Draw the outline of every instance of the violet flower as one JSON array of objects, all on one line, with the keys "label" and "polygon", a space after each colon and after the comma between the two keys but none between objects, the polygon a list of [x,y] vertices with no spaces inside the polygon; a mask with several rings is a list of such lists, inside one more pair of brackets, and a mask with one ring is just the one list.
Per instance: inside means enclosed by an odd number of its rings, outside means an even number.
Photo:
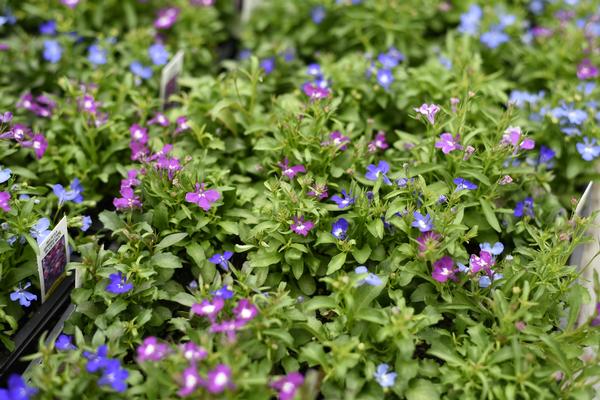
[{"label": "violet flower", "polygon": [[134,124],[130,126],[129,131],[130,129],[131,140],[134,141],[138,142],[142,144],[146,144],[147,143],[149,138],[148,137],[147,128],[142,127],[138,124]]},{"label": "violet flower", "polygon": [[72,9],[73,9],[79,4],[80,0],[60,0],[61,3],[66,6]]},{"label": "violet flower", "polygon": [[105,290],[110,293],[115,294],[123,294],[131,291],[134,287],[132,283],[127,282],[126,278],[122,272],[119,272],[110,274],[108,278],[109,282],[106,287]]},{"label": "violet flower", "polygon": [[435,248],[439,243],[440,238],[441,240],[441,235],[433,231],[427,231],[418,237],[416,240],[418,244],[419,255],[423,255],[426,251],[435,249]]},{"label": "violet flower", "polygon": [[9,378],[7,383],[8,385],[6,389],[0,389],[0,399],[5,400],[28,400],[37,394],[38,389],[28,386],[24,379],[20,375],[16,374],[11,374]]},{"label": "violet flower", "polygon": [[454,267],[454,262],[450,256],[445,256],[440,259],[434,263],[433,267],[432,276],[436,281],[443,283],[449,280],[457,280],[456,275],[457,270]]},{"label": "violet flower", "polygon": [[345,240],[346,238],[349,225],[347,220],[343,218],[340,218],[332,224],[332,228],[331,233],[336,239],[341,240]]},{"label": "violet flower", "polygon": [[59,207],[67,201],[71,201],[77,204],[81,203],[83,201],[83,197],[82,193],[84,189],[80,182],[78,178],[74,178],[69,186],[69,190],[65,190],[65,189],[61,184],[57,184],[53,185],[53,191],[54,195],[58,197],[59,203]]},{"label": "violet flower", "polygon": [[40,134],[35,134],[32,136],[30,136],[30,139],[22,142],[21,143],[22,146],[28,148],[33,148],[37,159],[41,159],[45,153],[48,143],[44,136]]},{"label": "violet flower", "polygon": [[298,173],[302,172],[302,173],[306,172],[305,166],[301,165],[289,166],[289,162],[287,158],[286,157],[283,161],[278,163],[278,165],[281,169],[282,170],[282,174],[289,178],[289,179],[293,179]]},{"label": "violet flower", "polygon": [[435,124],[435,118],[436,114],[440,111],[440,107],[438,105],[434,104],[428,104],[424,103],[418,108],[414,108],[415,111],[419,114],[421,114],[425,116],[429,122],[433,125]]},{"label": "violet flower", "polygon": [[121,187],[120,192],[122,198],[116,198],[113,200],[113,204],[117,210],[123,210],[137,208],[142,206],[142,203],[139,197],[135,195],[133,189],[129,187]]},{"label": "violet flower", "polygon": [[176,22],[180,12],[179,8],[173,7],[167,7],[169,8],[164,8],[158,11],[158,15],[154,22],[154,27],[157,29],[167,29],[172,27]]},{"label": "violet flower", "polygon": [[386,184],[391,185],[391,181],[386,175],[389,171],[389,164],[383,160],[379,161],[378,165],[371,164],[367,166],[367,171],[365,175],[365,178],[372,181],[376,181],[380,175],[383,179]]},{"label": "violet flower", "polygon": [[305,222],[304,217],[293,217],[293,222],[290,227],[292,231],[296,233],[305,237],[307,236],[310,231],[314,226],[314,223],[311,221],[306,221]]},{"label": "violet flower", "polygon": [[218,253],[209,258],[209,261],[214,264],[219,265],[223,268],[223,269],[228,270],[229,266],[228,264],[228,260],[230,260],[233,254],[233,252],[229,251],[224,251],[223,254]]},{"label": "violet flower", "polygon": [[583,143],[577,143],[576,146],[577,151],[579,152],[583,160],[587,161],[591,161],[600,156],[600,146],[596,145],[597,141],[595,137],[590,140],[590,138],[586,136],[583,139]]},{"label": "violet flower", "polygon": [[299,387],[304,383],[304,378],[302,374],[298,372],[292,372],[271,383],[270,386],[274,389],[278,391],[278,396],[279,400],[293,400]]},{"label": "violet flower", "polygon": [[335,202],[338,206],[339,209],[343,209],[348,207],[355,203],[355,197],[352,197],[352,193],[347,193],[345,189],[344,188],[341,192],[341,196],[339,195],[335,195],[331,197],[331,200]]},{"label": "violet flower", "polygon": [[137,348],[137,358],[138,362],[153,361],[159,361],[163,359],[169,352],[169,348],[167,344],[159,342],[156,337],[151,336],[144,339],[143,343]]},{"label": "violet flower", "polygon": [[98,381],[98,385],[103,386],[108,386],[117,392],[121,393],[125,391],[127,387],[126,381],[129,375],[128,371],[122,367],[119,360],[115,359],[107,359],[104,367],[102,376]]},{"label": "violet flower", "polygon": [[82,355],[88,360],[86,364],[86,371],[90,373],[94,373],[103,368],[104,368],[109,358],[107,357],[108,353],[108,347],[105,345],[100,345],[95,353],[84,351]]},{"label": "violet flower", "polygon": [[324,142],[327,144],[331,144],[337,148],[342,151],[344,151],[347,149],[347,145],[350,141],[350,137],[344,136],[341,132],[337,131],[333,131],[329,136],[330,141],[328,142]]},{"label": "violet flower", "polygon": [[37,295],[31,293],[25,290],[31,286],[31,282],[27,282],[24,287],[19,283],[18,287],[15,291],[10,294],[10,299],[13,301],[18,301],[21,306],[25,307],[29,307],[32,301],[37,301]]},{"label": "violet flower", "polygon": [[314,184],[316,185],[310,187],[310,191],[306,193],[309,196],[319,198],[317,199],[322,200],[328,197],[328,188],[326,184]]},{"label": "violet flower", "polygon": [[585,59],[577,66],[577,77],[581,80],[592,79],[598,77],[599,73],[598,68],[593,65],[589,59]]},{"label": "violet flower", "polygon": [[182,397],[185,397],[193,393],[200,385],[204,384],[204,382],[198,373],[196,366],[192,364],[183,371],[181,381],[182,379],[182,385],[178,391],[177,394]]},{"label": "violet flower", "polygon": [[196,183],[195,191],[186,193],[185,199],[187,202],[196,204],[205,211],[209,210],[213,204],[221,198],[221,196],[219,192],[213,189],[205,189],[205,185],[203,182],[202,184]]},{"label": "violet flower", "polygon": [[[149,79],[151,78],[153,74],[153,69],[149,66],[147,67],[142,64],[139,61],[135,60],[131,62],[129,68],[132,73],[138,78],[145,79]],[[138,79],[137,83],[139,84],[140,82]]]},{"label": "violet flower", "polygon": [[205,384],[207,391],[214,394],[222,393],[226,389],[231,389],[235,387],[231,381],[232,379],[232,374],[231,369],[227,366],[223,364],[219,364],[212,370],[208,372],[207,376],[207,380]]},{"label": "violet flower", "polygon": [[501,143],[507,145],[512,145],[515,149],[519,148],[527,150],[531,150],[535,147],[535,143],[533,139],[525,138],[521,141],[522,132],[520,127],[511,127],[506,128]]},{"label": "violet flower", "polygon": [[453,183],[457,185],[456,189],[455,190],[456,192],[464,190],[474,190],[478,188],[479,187],[475,184],[463,178],[458,177],[453,180]]},{"label": "violet flower", "polygon": [[154,117],[148,121],[148,125],[159,125],[165,127],[169,126],[170,122],[166,116],[162,113],[156,113]]},{"label": "violet flower", "polygon": [[376,134],[376,135],[373,141],[369,142],[368,147],[368,151],[372,153],[376,151],[378,149],[384,150],[390,147],[386,140],[385,133],[386,132],[380,131]]},{"label": "violet flower", "polygon": [[463,149],[459,142],[461,137],[457,134],[454,138],[451,133],[442,133],[440,136],[440,140],[435,143],[435,147],[441,149],[444,154],[448,154],[453,151]]},{"label": "violet flower", "polygon": [[9,202],[11,198],[11,194],[9,192],[3,191],[1,192],[0,193],[0,209],[1,209],[5,212],[9,212],[11,209]]},{"label": "violet flower", "polygon": [[524,200],[517,203],[514,210],[514,216],[519,218],[524,216],[534,217],[534,202],[532,197],[528,197],[524,199]]},{"label": "violet flower", "polygon": [[194,303],[191,308],[192,313],[209,318],[212,321],[214,321],[216,317],[224,306],[224,300],[219,297],[215,297],[212,302],[208,300],[204,300],[200,303]]},{"label": "violet flower", "polygon": [[302,87],[304,93],[312,100],[318,100],[326,98],[330,96],[331,92],[328,88],[323,88],[309,82],[306,82]]},{"label": "violet flower", "polygon": [[481,250],[479,256],[472,254],[469,262],[471,274],[475,274],[482,270],[489,275],[491,272],[491,267],[495,265],[495,262],[491,253],[483,250]]},{"label": "violet flower", "polygon": [[501,254],[504,250],[504,246],[501,242],[497,242],[492,246],[489,242],[485,242],[480,244],[480,249],[487,252],[491,253],[491,254],[496,256]]},{"label": "violet flower", "polygon": [[596,314],[595,318],[593,318],[590,324],[592,327],[599,326],[600,326],[600,303],[599,301],[596,305]]},{"label": "violet flower", "polygon": [[176,134],[189,130],[190,128],[187,117],[183,116],[181,116],[176,119],[176,124],[177,126],[174,132]]},{"label": "violet flower", "polygon": [[233,310],[233,312],[236,317],[236,322],[238,327],[243,326],[250,321],[255,318],[258,313],[258,310],[254,304],[250,303],[250,301],[246,299],[241,299]]},{"label": "violet flower", "polygon": [[153,64],[159,66],[164,65],[168,62],[170,54],[166,49],[163,44],[159,43],[153,43],[148,49],[148,54]]},{"label": "violet flower", "polygon": [[49,231],[50,223],[49,219],[44,217],[39,219],[34,226],[30,229],[30,233],[32,237],[36,239],[38,244],[41,244],[46,237],[51,233],[51,229]]},{"label": "violet flower", "polygon": [[175,157],[170,157],[160,156],[155,166],[159,169],[164,169],[168,171],[168,176],[169,180],[173,180],[174,174],[178,171],[182,169],[179,159]]},{"label": "violet flower", "polygon": [[43,54],[43,58],[47,61],[53,64],[58,63],[62,56],[62,47],[58,41],[51,39],[53,40],[45,40],[43,44],[44,46]]},{"label": "violet flower", "polygon": [[77,348],[72,342],[72,336],[64,334],[61,334],[56,340],[54,345],[57,350],[62,351],[67,351],[74,350]]},{"label": "violet flower", "polygon": [[382,86],[385,90],[388,90],[394,80],[394,77],[391,71],[387,69],[379,69],[377,72],[376,77],[377,81],[381,87]]},{"label": "violet flower", "polygon": [[208,354],[207,350],[202,347],[197,345],[193,342],[190,341],[179,345],[179,349],[180,349],[182,353],[184,358],[191,363],[202,360],[206,358]]},{"label": "violet flower", "polygon": [[96,102],[93,96],[86,94],[84,97],[78,100],[80,110],[91,114],[95,114],[100,103]]},{"label": "violet flower", "polygon": [[107,51],[101,47],[97,44],[93,44],[88,47],[88,61],[94,65],[103,65],[107,63]]},{"label": "violet flower", "polygon": [[428,212],[425,216],[416,210],[413,214],[414,219],[410,226],[417,228],[422,232],[427,232],[433,230],[433,224],[431,215]]},{"label": "violet flower", "polygon": [[211,292],[212,295],[216,297],[223,298],[221,299],[226,300],[228,299],[233,298],[234,294],[226,285],[216,290]]}]

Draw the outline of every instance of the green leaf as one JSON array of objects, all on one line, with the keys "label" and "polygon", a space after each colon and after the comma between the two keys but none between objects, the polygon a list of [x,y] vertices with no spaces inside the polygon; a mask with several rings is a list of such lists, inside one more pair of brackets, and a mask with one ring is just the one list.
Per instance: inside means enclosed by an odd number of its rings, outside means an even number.
[{"label": "green leaf", "polygon": [[490,203],[486,200],[482,198],[480,200],[481,207],[482,205],[482,210],[487,221],[493,229],[494,229],[498,232],[501,232],[501,228],[497,219]]},{"label": "green leaf", "polygon": [[313,311],[319,309],[332,309],[336,307],[337,303],[333,297],[325,296],[315,296],[309,300],[304,303],[304,311]]},{"label": "green leaf", "polygon": [[110,231],[115,232],[125,228],[125,224],[114,211],[104,211],[99,214],[99,220],[103,223],[104,228]]},{"label": "green leaf", "polygon": [[167,269],[174,269],[182,267],[181,260],[176,256],[171,253],[159,253],[152,256],[151,260],[153,264],[160,268]]},{"label": "green leaf", "polygon": [[191,257],[195,264],[200,267],[206,260],[206,257],[203,249],[198,243],[194,242],[186,246],[186,250],[187,254]]},{"label": "green leaf", "polygon": [[437,388],[434,384],[429,381],[423,379],[419,379],[412,383],[410,387],[406,392],[406,400],[439,400],[440,396]]},{"label": "green leaf", "polygon": [[368,231],[376,238],[381,239],[383,239],[384,230],[384,226],[383,221],[379,218],[377,218],[370,222],[367,226]]},{"label": "green leaf", "polygon": [[259,268],[263,267],[267,267],[273,264],[278,263],[281,259],[281,254],[276,252],[272,253],[269,253],[261,249],[261,250],[254,254],[252,258],[250,259],[252,266]]},{"label": "green leaf", "polygon": [[340,269],[344,264],[346,260],[346,253],[339,253],[331,259],[328,265],[327,272],[326,274],[329,275]]},{"label": "green leaf", "polygon": [[187,293],[183,292],[179,292],[171,299],[175,302],[187,307],[191,307],[196,301],[195,297]]},{"label": "green leaf", "polygon": [[355,248],[352,250],[352,254],[357,262],[360,264],[364,264],[368,259],[370,255],[372,250],[368,244],[366,244],[361,248]]},{"label": "green leaf", "polygon": [[156,250],[160,250],[171,246],[179,242],[189,235],[186,233],[175,233],[170,235],[169,235],[162,239],[160,243],[157,244],[155,248]]}]

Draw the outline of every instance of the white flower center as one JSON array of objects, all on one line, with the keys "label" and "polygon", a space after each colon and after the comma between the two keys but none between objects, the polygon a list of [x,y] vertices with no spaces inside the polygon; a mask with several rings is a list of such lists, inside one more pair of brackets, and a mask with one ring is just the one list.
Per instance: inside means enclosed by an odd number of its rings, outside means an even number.
[{"label": "white flower center", "polygon": [[245,308],[241,311],[240,315],[243,319],[247,319],[251,317],[252,313],[253,312],[249,309]]},{"label": "white flower center", "polygon": [[295,389],[296,387],[293,383],[289,382],[285,382],[282,386],[282,387],[281,391],[284,393],[292,393]]},{"label": "white flower center", "polygon": [[215,378],[215,384],[219,386],[223,386],[228,382],[228,378],[226,374],[222,372],[221,372],[217,374]]},{"label": "white flower center", "polygon": [[215,306],[213,305],[207,305],[203,307],[203,312],[207,313],[211,313],[214,312],[215,308]]},{"label": "white flower center", "polygon": [[155,346],[153,344],[149,344],[146,348],[145,350],[145,354],[148,355],[153,354],[155,350]]},{"label": "white flower center", "polygon": [[188,387],[195,387],[198,381],[196,377],[194,375],[188,374],[185,379],[185,386]]}]

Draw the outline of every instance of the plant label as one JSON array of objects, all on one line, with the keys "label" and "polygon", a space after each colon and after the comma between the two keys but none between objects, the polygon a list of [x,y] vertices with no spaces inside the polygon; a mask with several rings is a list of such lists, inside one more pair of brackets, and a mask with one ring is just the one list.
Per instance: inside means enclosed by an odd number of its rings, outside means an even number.
[{"label": "plant label", "polygon": [[42,300],[42,303],[46,301],[52,293],[66,276],[66,267],[69,261],[67,219],[65,215],[61,220],[47,237],[43,241],[39,246],[38,265],[38,269]]},{"label": "plant label", "polygon": [[172,106],[174,104],[168,102],[170,96],[178,92],[179,90],[178,79],[182,72],[183,68],[183,61],[184,51],[178,51],[175,55],[163,69],[161,75],[160,94],[160,98],[162,102],[163,110]]}]

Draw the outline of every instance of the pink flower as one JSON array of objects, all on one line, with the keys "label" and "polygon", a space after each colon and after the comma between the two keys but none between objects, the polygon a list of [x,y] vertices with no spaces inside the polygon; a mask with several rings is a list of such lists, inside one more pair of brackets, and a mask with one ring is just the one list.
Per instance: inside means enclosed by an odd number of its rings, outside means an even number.
[{"label": "pink flower", "polygon": [[577,69],[577,77],[582,80],[588,79],[592,79],[598,77],[599,69],[593,65],[589,59],[584,59],[579,65]]},{"label": "pink flower", "polygon": [[185,116],[181,116],[176,119],[176,123],[177,127],[174,133],[177,134],[189,130],[190,126],[189,128],[188,120]]},{"label": "pink flower", "polygon": [[160,156],[155,166],[159,169],[164,169],[168,171],[168,176],[169,180],[173,180],[175,172],[181,170],[182,168],[178,158],[174,157],[170,157]]},{"label": "pink flower", "polygon": [[66,6],[72,9],[73,9],[79,4],[80,0],[61,0],[61,3]]},{"label": "pink flower", "polygon": [[230,368],[224,364],[220,364],[215,367],[212,371],[209,371],[207,375],[206,388],[209,392],[214,394],[218,393],[222,393],[225,389],[230,388],[235,388],[231,381],[232,376],[232,372]]},{"label": "pink flower", "polygon": [[139,197],[135,195],[133,189],[129,187],[121,187],[120,192],[122,198],[116,198],[113,200],[113,204],[117,210],[133,209],[134,208],[141,207],[142,205],[141,201]]},{"label": "pink flower", "polygon": [[154,23],[154,27],[157,29],[168,29],[174,25],[177,19],[180,12],[179,8],[173,7],[168,7],[170,8],[165,8],[158,11],[158,15]]},{"label": "pink flower", "polygon": [[170,123],[167,117],[162,113],[157,113],[152,119],[148,121],[148,125],[152,125],[156,124],[165,127],[169,125]]},{"label": "pink flower", "polygon": [[180,344],[179,347],[185,359],[191,362],[199,361],[205,359],[208,353],[203,347],[197,345],[193,342],[189,341],[184,344]]},{"label": "pink flower", "polygon": [[317,100],[329,97],[331,91],[327,88],[322,88],[307,81],[302,88],[305,94],[313,100]]},{"label": "pink flower", "polygon": [[193,364],[187,368],[183,371],[182,378],[182,386],[177,393],[179,396],[184,397],[190,395],[201,385],[205,383],[199,375],[195,365]]},{"label": "pink flower", "polygon": [[457,279],[455,275],[458,270],[454,268],[454,263],[452,259],[448,256],[444,256],[439,260],[434,263],[433,267],[432,276],[436,281],[441,282],[445,282],[450,279],[455,280]]},{"label": "pink flower", "polygon": [[282,174],[289,178],[289,179],[293,179],[298,173],[302,172],[302,173],[306,172],[305,166],[301,165],[289,166],[289,162],[287,158],[286,158],[282,161],[284,162],[279,162],[278,165],[281,169],[282,170]]},{"label": "pink flower", "polygon": [[48,143],[44,136],[40,134],[34,134],[30,140],[24,141],[20,144],[24,147],[29,147],[33,148],[37,159],[41,159],[47,149]]},{"label": "pink flower", "polygon": [[525,138],[521,141],[522,132],[520,127],[515,127],[509,126],[505,131],[502,139],[500,144],[507,145],[512,145],[515,149],[520,148],[527,150],[531,150],[535,147],[535,143],[533,139]]},{"label": "pink flower", "polygon": [[130,130],[131,140],[142,144],[146,144],[148,141],[148,137],[147,128],[142,127],[138,124],[133,124],[130,128]]},{"label": "pink flower", "polygon": [[212,302],[208,300],[204,300],[200,303],[196,303],[192,305],[191,310],[193,313],[201,316],[205,316],[211,320],[214,320],[224,306],[224,299],[217,297]]},{"label": "pink flower", "polygon": [[423,115],[426,116],[427,120],[433,125],[435,124],[435,115],[440,111],[440,107],[435,104],[431,104],[429,105],[425,103],[418,108],[414,108],[414,110],[418,113]]},{"label": "pink flower", "polygon": [[346,136],[344,136],[341,132],[337,131],[333,131],[329,136],[330,141],[327,141],[323,143],[328,145],[330,144],[339,149],[343,151],[347,149],[347,143],[350,142],[350,138]]},{"label": "pink flower", "polygon": [[380,131],[376,134],[376,135],[373,141],[371,141],[368,145],[368,151],[370,152],[374,152],[378,149],[384,150],[388,148],[390,146],[389,145],[386,140],[385,133],[386,132]]},{"label": "pink flower", "polygon": [[169,350],[168,346],[164,343],[158,342],[157,338],[152,336],[145,339],[142,344],[137,349],[138,362],[153,361],[159,361],[164,358],[167,354]]},{"label": "pink flower", "polygon": [[461,137],[457,134],[454,138],[451,133],[442,133],[440,136],[440,140],[435,143],[435,147],[441,149],[444,154],[448,154],[453,151],[463,149],[459,142]]},{"label": "pink flower", "polygon": [[306,221],[305,222],[304,217],[294,217],[293,220],[294,221],[291,226],[291,230],[296,233],[305,237],[307,236],[310,230],[314,227],[314,223],[311,221]]},{"label": "pink flower", "polygon": [[190,192],[186,193],[185,199],[187,202],[196,204],[205,211],[207,211],[211,208],[212,204],[219,200],[222,197],[218,191],[211,189],[206,190],[204,182],[203,184],[196,183],[196,188],[194,192]]},{"label": "pink flower", "polygon": [[273,382],[270,386],[279,392],[279,400],[293,400],[296,394],[298,388],[304,383],[304,379],[303,375],[298,372],[293,372]]},{"label": "pink flower", "polygon": [[479,257],[473,254],[470,258],[470,262],[471,272],[475,274],[483,269],[488,275],[492,275],[491,267],[496,264],[494,260],[491,253],[486,251],[480,251]]},{"label": "pink flower", "polygon": [[246,299],[241,299],[233,310],[233,312],[237,319],[236,321],[239,327],[244,325],[251,320],[254,319],[258,312],[258,309],[251,303]]},{"label": "pink flower", "polygon": [[6,212],[9,212],[11,209],[9,202],[12,195],[8,192],[2,191],[4,192],[0,192],[0,209],[1,209]]},{"label": "pink flower", "polygon": [[427,251],[435,248],[439,242],[439,239],[441,239],[441,235],[433,231],[429,231],[424,233],[416,239],[418,243],[419,255],[423,255]]}]

